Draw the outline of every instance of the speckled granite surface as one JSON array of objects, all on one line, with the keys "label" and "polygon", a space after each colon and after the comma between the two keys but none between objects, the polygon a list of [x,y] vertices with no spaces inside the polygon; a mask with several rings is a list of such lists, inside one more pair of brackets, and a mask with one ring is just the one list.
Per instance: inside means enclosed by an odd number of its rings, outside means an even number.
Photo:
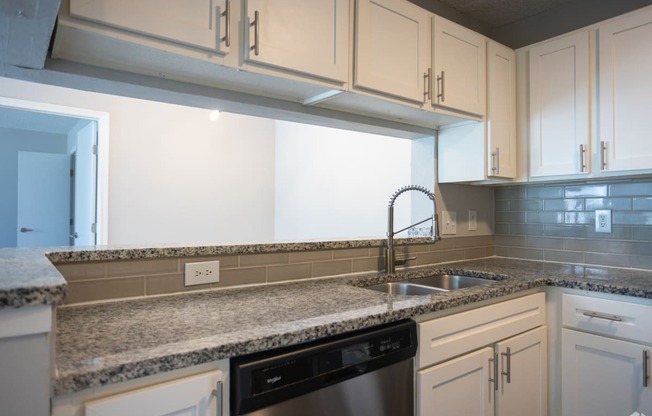
[{"label": "speckled granite surface", "polygon": [[568,287],[641,297],[652,298],[652,272],[566,265],[538,262],[494,258],[450,264],[442,267],[430,267],[391,277],[392,280],[421,277],[438,271],[456,272],[500,279],[496,283],[445,293],[423,296],[392,296],[360,287],[389,280],[389,276],[375,274],[179,295],[94,305],[63,307],[58,310],[55,394],[59,395],[101,385],[122,381],[220,359],[297,343],[518,292],[532,288],[549,285]]},{"label": "speckled granite surface", "polygon": [[[66,281],[51,263],[60,263],[86,261],[128,260],[174,257],[264,253],[369,247],[378,247],[385,244],[385,240],[372,239],[374,240],[353,240],[286,243],[226,245],[214,246],[180,246],[158,247],[133,246],[89,247],[55,247],[31,249],[0,248],[0,307],[19,307],[40,304],[59,304],[66,296]],[[427,243],[431,239],[418,237],[397,239],[396,245]]]},{"label": "speckled granite surface", "polygon": [[66,290],[66,281],[47,258],[43,249],[0,249],[0,307],[19,307],[43,304],[58,304],[65,298]]}]

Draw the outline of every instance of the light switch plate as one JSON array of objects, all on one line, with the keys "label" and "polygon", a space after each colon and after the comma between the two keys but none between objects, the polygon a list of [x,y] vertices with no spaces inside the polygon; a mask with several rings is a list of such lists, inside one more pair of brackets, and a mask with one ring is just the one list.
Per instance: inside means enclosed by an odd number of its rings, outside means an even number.
[{"label": "light switch plate", "polygon": [[456,211],[442,211],[442,225],[441,234],[446,235],[450,235],[458,233],[456,229],[457,224],[456,215]]},{"label": "light switch plate", "polygon": [[477,229],[477,211],[475,210],[469,210],[468,213],[468,230],[471,231],[476,231]]}]

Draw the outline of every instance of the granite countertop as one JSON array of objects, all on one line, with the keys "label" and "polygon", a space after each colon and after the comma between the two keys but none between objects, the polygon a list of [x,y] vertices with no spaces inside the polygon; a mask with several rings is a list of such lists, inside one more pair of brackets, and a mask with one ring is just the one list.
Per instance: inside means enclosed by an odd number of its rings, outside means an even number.
[{"label": "granite countertop", "polygon": [[[42,304],[59,304],[65,299],[67,288],[66,282],[52,263],[60,263],[94,261],[147,259],[156,258],[196,256],[208,256],[317,250],[383,246],[386,240],[374,239],[365,240],[311,241],[292,243],[271,243],[220,245],[207,246],[197,245],[181,245],[161,247],[141,246],[137,245],[129,246],[52,247],[40,248],[0,248],[0,307],[21,307]],[[423,236],[395,239],[397,245],[426,243],[431,240]]]},{"label": "granite countertop", "polygon": [[[394,276],[376,273],[252,287],[182,294],[90,305],[59,307],[57,315],[56,358],[57,374],[54,383],[55,394],[59,395],[212,361],[293,344],[493,298],[547,285],[567,287],[647,298],[652,298],[652,272],[627,269],[604,268],[496,258],[491,258],[418,269]],[[394,296],[366,289],[361,286],[392,280],[420,277],[439,271],[449,273],[458,272],[497,279],[496,283],[427,296]]]}]

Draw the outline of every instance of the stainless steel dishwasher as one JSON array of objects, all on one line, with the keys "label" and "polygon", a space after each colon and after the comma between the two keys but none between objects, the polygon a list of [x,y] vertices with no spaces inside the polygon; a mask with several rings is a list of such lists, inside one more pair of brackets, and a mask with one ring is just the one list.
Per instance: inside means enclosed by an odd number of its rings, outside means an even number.
[{"label": "stainless steel dishwasher", "polygon": [[407,320],[320,340],[297,346],[235,358],[231,362],[231,416],[296,416],[300,415],[321,416],[412,416],[414,412],[414,358],[417,346],[416,325],[413,321]]}]

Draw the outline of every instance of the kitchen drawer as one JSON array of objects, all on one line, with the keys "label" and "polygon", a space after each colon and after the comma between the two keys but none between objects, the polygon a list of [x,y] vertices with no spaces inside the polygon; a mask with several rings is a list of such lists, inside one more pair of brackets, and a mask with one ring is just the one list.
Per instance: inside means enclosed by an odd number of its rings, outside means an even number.
[{"label": "kitchen drawer", "polygon": [[424,322],[418,325],[419,345],[419,352],[417,358],[417,368],[424,368],[496,342],[539,326],[545,324],[545,293],[537,293],[515,299]]},{"label": "kitchen drawer", "polygon": [[603,335],[648,343],[652,343],[652,305],[646,305],[617,300],[605,299],[564,293],[562,297],[562,318],[563,326]]}]

